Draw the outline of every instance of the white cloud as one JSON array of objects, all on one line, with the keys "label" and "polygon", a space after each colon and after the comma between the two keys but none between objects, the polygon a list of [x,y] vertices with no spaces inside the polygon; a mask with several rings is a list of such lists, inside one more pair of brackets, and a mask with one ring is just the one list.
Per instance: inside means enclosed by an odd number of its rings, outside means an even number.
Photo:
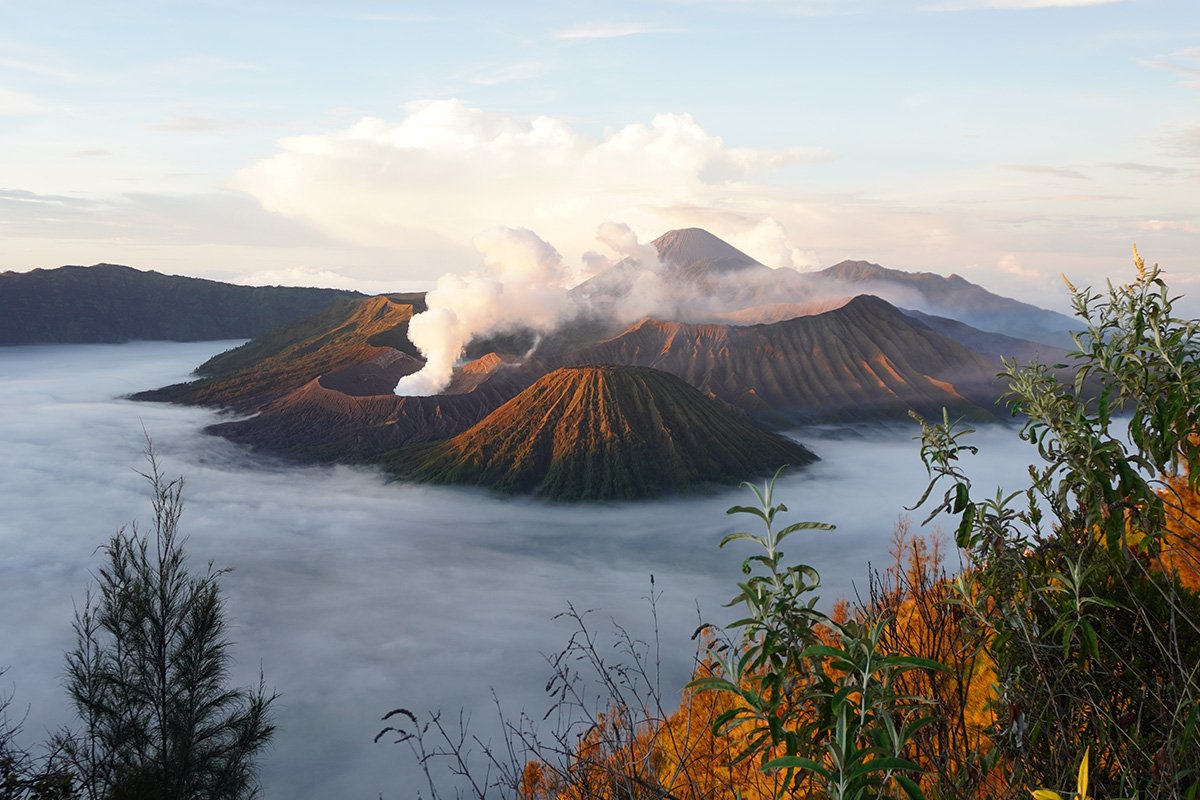
[{"label": "white cloud", "polygon": [[588,23],[560,31],[555,34],[555,38],[567,40],[621,38],[629,36],[653,33],[673,32],[673,29],[655,26],[643,23]]},{"label": "white cloud", "polygon": [[822,263],[814,251],[801,249],[792,243],[783,225],[773,217],[767,217],[753,227],[743,233],[730,237],[730,242],[763,264],[773,268],[790,268],[804,270],[817,268]]},{"label": "white cloud", "polygon": [[0,87],[0,116],[31,116],[45,113],[49,109],[42,102],[32,95],[19,91],[7,89]]},{"label": "white cloud", "polygon": [[1040,270],[1023,265],[1016,255],[1010,253],[1002,256],[997,263],[996,269],[1000,272],[1023,280],[1040,280],[1045,278],[1044,273]]},{"label": "white cloud", "polygon": [[1183,174],[1185,170],[1173,167],[1135,162],[1105,162],[1099,165],[1112,169],[1165,177],[1171,177]]},{"label": "white cloud", "polygon": [[1184,77],[1180,85],[1190,87],[1200,87],[1200,47],[1193,47],[1162,56],[1137,61],[1140,65],[1155,69],[1167,71]]},{"label": "white cloud", "polygon": [[1200,158],[1200,125],[1183,127],[1175,126],[1167,126],[1158,137],[1158,144],[1160,152],[1167,156],[1189,158]]},{"label": "white cloud", "polygon": [[522,80],[528,80],[545,74],[548,70],[548,65],[542,62],[534,61],[529,61],[501,67],[481,73],[472,78],[472,83],[483,86],[490,86]]},{"label": "white cloud", "polygon": [[237,129],[245,124],[239,120],[223,120],[204,117],[185,115],[177,115],[169,118],[164,122],[151,126],[155,130],[177,133],[209,133],[217,131]]},{"label": "white cloud", "polygon": [[63,67],[49,65],[35,61],[17,58],[6,57],[0,59],[0,70],[9,70],[23,72],[44,78],[48,78],[64,84],[82,84],[91,82],[95,79],[86,76],[82,73]]},{"label": "white cloud", "polygon": [[1168,220],[1150,219],[1139,224],[1139,229],[1143,231],[1161,232],[1164,231],[1177,231],[1189,233],[1195,233],[1200,232],[1200,228],[1193,222],[1178,220]]},{"label": "white cloud", "polygon": [[257,198],[268,210],[307,222],[342,240],[368,246],[401,247],[415,231],[461,244],[470,243],[477,233],[500,226],[533,229],[556,245],[571,265],[594,245],[591,226],[604,219],[621,219],[641,234],[654,236],[679,223],[675,209],[694,207],[736,216],[737,225],[714,225],[716,235],[735,235],[762,222],[777,205],[768,186],[751,180],[783,165],[829,158],[827,150],[799,147],[776,150],[730,147],[686,114],[658,114],[648,123],[627,124],[596,137],[585,135],[560,118],[545,116],[531,118],[488,112],[453,99],[408,105],[406,117],[397,123],[367,117],[341,132],[284,139],[277,154],[240,171],[234,185]]},{"label": "white cloud", "polygon": [[1007,165],[1006,169],[1013,171],[1044,175],[1075,180],[1092,180],[1089,176],[1077,170],[1068,168],[1039,165],[1033,165],[1016,164],[1012,165]]},{"label": "white cloud", "polygon": [[223,279],[228,282],[245,285],[262,286],[293,286],[349,289],[372,293],[387,293],[401,290],[394,281],[374,281],[340,273],[334,270],[303,267],[290,267],[241,273]]},{"label": "white cloud", "polygon": [[926,10],[945,11],[958,11],[988,9],[1015,10],[1096,6],[1117,3],[1123,0],[959,0],[952,2],[931,6]]}]

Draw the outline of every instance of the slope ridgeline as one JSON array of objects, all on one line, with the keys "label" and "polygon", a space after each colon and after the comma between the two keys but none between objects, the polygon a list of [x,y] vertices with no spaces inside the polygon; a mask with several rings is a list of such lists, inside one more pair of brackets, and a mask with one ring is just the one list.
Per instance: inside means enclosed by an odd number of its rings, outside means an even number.
[{"label": "slope ridgeline", "polygon": [[361,297],[360,293],[342,290],[277,286],[251,287],[195,278],[168,275],[111,264],[100,264],[88,267],[77,266],[0,273],[0,345],[47,343],[110,343],[138,340],[194,341],[251,338],[324,309],[339,298]]}]

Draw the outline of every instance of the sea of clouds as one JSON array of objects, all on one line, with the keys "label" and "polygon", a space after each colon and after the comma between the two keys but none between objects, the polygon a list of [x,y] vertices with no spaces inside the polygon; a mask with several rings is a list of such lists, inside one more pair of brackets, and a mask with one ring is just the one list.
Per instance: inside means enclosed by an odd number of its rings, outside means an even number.
[{"label": "sea of clouds", "polygon": [[[152,438],[168,476],[185,475],[184,531],[192,564],[233,568],[223,579],[239,684],[253,684],[261,667],[269,687],[279,692],[276,739],[260,770],[266,798],[414,797],[418,772],[402,746],[371,742],[383,713],[393,707],[471,713],[484,737],[494,732],[492,690],[507,709],[540,716],[550,703],[542,691],[549,673],[544,655],[559,651],[573,628],[555,616],[570,604],[593,611],[594,627],[606,632],[614,619],[641,637],[652,634],[645,596],[655,575],[667,695],[673,698],[687,678],[697,621],[726,622],[735,617],[721,604],[734,594],[744,548],[716,549],[721,536],[742,524],[723,510],[748,498],[743,489],[668,501],[574,506],[494,497],[483,492],[389,484],[368,469],[290,465],[201,433],[216,412],[118,399],[126,393],[184,379],[192,367],[233,343],[0,347],[0,668],[9,667],[0,683],[32,744],[72,719],[62,688],[63,654],[72,644],[71,618],[103,560],[97,550],[118,527],[151,517],[142,460],[143,430]],[[824,460],[783,480],[778,494],[799,518],[833,521],[840,529],[794,536],[786,550],[822,569],[828,599],[864,588],[868,564],[885,565],[892,525],[925,485],[912,428],[808,431],[800,436]],[[973,468],[980,490],[1019,483],[1031,451],[1008,429],[997,427],[976,435],[984,453]]]}]

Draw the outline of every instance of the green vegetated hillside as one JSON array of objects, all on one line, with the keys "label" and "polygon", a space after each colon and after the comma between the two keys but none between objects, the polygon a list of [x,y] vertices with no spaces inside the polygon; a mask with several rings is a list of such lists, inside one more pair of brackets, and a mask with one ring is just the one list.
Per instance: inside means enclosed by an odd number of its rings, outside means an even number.
[{"label": "green vegetated hillside", "polygon": [[649,368],[601,366],[559,369],[548,374],[467,431],[443,442],[401,449],[380,459],[395,476],[424,481],[487,486],[503,492],[528,492],[555,500],[629,499],[683,491],[707,483],[733,483],[772,471],[785,464],[801,465],[816,460],[814,455],[800,444],[757,428],[736,412],[669,374]]},{"label": "green vegetated hillside", "polygon": [[274,286],[251,287],[135,269],[118,265],[100,264],[88,267],[68,266],[55,269],[0,273],[0,345],[47,343],[104,343],[137,340],[197,341],[256,337],[295,320],[315,314],[340,298],[361,297],[360,293],[342,290]]},{"label": "green vegetated hillside", "polygon": [[384,295],[366,298],[341,299],[314,316],[291,324],[210,359],[197,369],[201,379],[135,394],[134,399],[216,406],[245,411],[257,410],[269,402],[299,388],[318,376],[326,376],[342,392],[353,395],[389,392],[400,376],[417,371],[423,363],[406,339],[408,321],[423,305],[418,297],[397,296],[410,302],[398,302]]}]

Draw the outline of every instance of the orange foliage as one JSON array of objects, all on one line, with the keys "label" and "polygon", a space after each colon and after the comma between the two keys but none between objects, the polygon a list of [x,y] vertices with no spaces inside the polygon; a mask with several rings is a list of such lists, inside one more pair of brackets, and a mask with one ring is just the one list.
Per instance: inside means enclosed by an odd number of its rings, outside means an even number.
[{"label": "orange foliage", "polygon": [[883,651],[934,660],[949,668],[949,672],[909,671],[899,677],[899,687],[903,693],[932,700],[936,721],[922,729],[913,740],[913,759],[929,772],[921,783],[930,796],[965,798],[998,796],[1002,787],[996,784],[998,774],[992,770],[985,778],[979,762],[992,746],[987,732],[995,726],[995,670],[985,651],[986,641],[972,634],[964,606],[952,602],[958,593],[946,575],[940,537],[912,537],[907,520],[899,520],[894,531],[892,545],[893,565],[874,584],[870,601],[875,611],[895,619],[879,645]]},{"label": "orange foliage", "polygon": [[[907,522],[898,523],[893,543],[894,565],[876,583],[871,603],[895,620],[882,647],[886,650],[936,660],[951,667],[950,673],[905,672],[903,692],[932,699],[939,720],[918,733],[911,757],[929,771],[921,783],[929,796],[962,798],[998,796],[1002,791],[993,773],[985,782],[978,766],[980,757],[991,748],[986,731],[996,722],[991,704],[994,674],[979,642],[969,640],[961,608],[945,602],[954,594],[943,570],[940,544],[909,536]],[[777,797],[782,777],[761,772],[762,757],[734,761],[746,743],[738,731],[714,737],[711,725],[720,714],[733,707],[733,698],[726,693],[684,691],[680,708],[669,719],[635,724],[628,710],[613,708],[579,742],[568,775],[550,780],[541,768],[527,768],[522,800],[573,800],[619,798],[674,798],[681,800],[768,800]],[[849,603],[838,601],[831,617],[843,622],[853,614]],[[789,797],[806,797],[805,793],[790,792]],[[712,670],[712,663],[704,663],[700,670]]]},{"label": "orange foliage", "polygon": [[1167,532],[1163,549],[1160,555],[1160,562],[1165,571],[1175,573],[1182,585],[1194,592],[1200,592],[1200,496],[1189,488],[1186,475],[1168,480],[1166,489],[1160,492],[1168,511]]},{"label": "orange foliage", "polygon": [[758,770],[758,760],[747,759],[734,763],[742,743],[736,736],[713,736],[712,725],[718,715],[732,707],[730,696],[718,693],[685,691],[680,709],[664,721],[635,721],[625,709],[614,708],[599,717],[597,723],[581,738],[565,775],[550,776],[544,765],[534,762],[526,766],[520,797],[524,800],[633,800],[639,798],[673,798],[680,800],[774,800],[779,787],[777,779]]}]

